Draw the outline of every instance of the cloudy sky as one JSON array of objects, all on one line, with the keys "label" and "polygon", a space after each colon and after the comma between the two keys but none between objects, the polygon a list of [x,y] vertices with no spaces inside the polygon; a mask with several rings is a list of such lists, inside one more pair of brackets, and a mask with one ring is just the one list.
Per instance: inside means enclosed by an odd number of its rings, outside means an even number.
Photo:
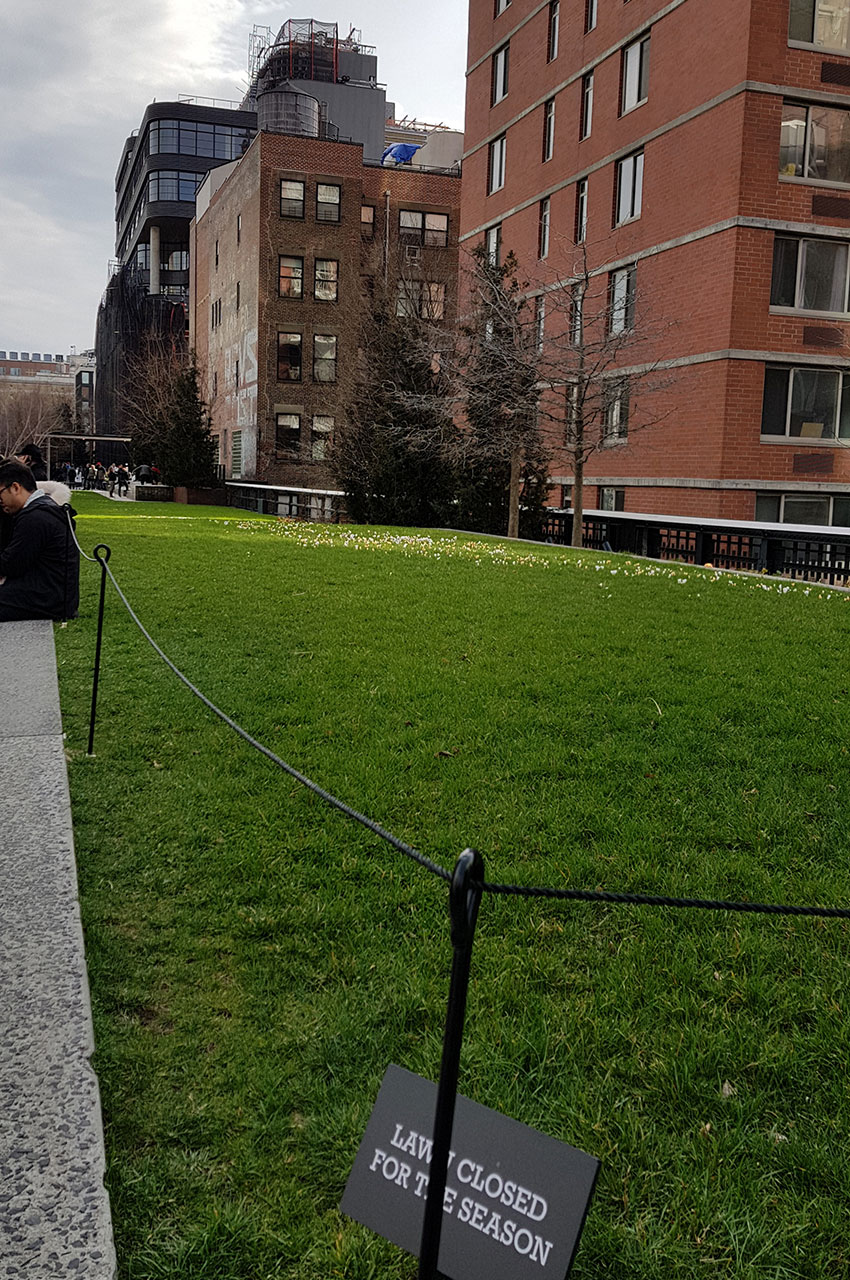
[{"label": "cloudy sky", "polygon": [[307,17],[338,22],[341,36],[359,28],[364,43],[377,46],[379,75],[399,113],[462,129],[467,16],[466,0],[430,0],[425,9],[409,0],[281,0],[0,0],[0,299],[0,348],[55,353],[93,346],[96,311],[114,251],[114,180],[124,140],[138,125],[148,102],[176,100],[181,94],[239,100],[247,83],[248,39],[254,25],[278,29],[286,19]]}]

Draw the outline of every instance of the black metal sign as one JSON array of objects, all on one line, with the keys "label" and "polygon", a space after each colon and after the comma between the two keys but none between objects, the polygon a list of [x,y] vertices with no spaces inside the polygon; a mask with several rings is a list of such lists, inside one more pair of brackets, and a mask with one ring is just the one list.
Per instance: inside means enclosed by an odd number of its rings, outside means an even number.
[{"label": "black metal sign", "polygon": [[[520,1280],[568,1275],[599,1171],[598,1159],[458,1095],[444,1202],[438,1271],[454,1280]],[[418,1256],[428,1182],[437,1089],[434,1084],[393,1064],[387,1070],[343,1195],[341,1211],[413,1254]]]}]

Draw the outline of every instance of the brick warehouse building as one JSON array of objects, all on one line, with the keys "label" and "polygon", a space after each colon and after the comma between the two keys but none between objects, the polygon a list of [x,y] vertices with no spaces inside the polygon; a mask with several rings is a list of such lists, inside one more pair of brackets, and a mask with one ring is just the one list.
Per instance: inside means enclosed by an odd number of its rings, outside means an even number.
[{"label": "brick warehouse building", "polygon": [[[461,242],[514,248],[536,292],[574,272],[580,240],[596,278],[614,287],[623,280],[636,297],[633,324],[639,329],[645,307],[676,322],[654,355],[669,363],[671,386],[658,393],[667,416],[646,432],[621,430],[588,462],[586,505],[646,512],[850,525],[850,63],[850,1],[840,0],[471,0]],[[567,458],[554,453],[553,499],[567,498],[572,478]]]},{"label": "brick warehouse building", "polygon": [[363,298],[386,284],[400,307],[426,310],[431,320],[452,314],[457,267],[460,179],[456,172],[384,167],[364,160],[363,145],[272,131],[262,127],[242,159],[213,172],[199,191],[190,244],[190,334],[203,374],[221,459],[229,478],[321,490],[335,487],[325,461],[335,426],[344,414],[358,363],[358,324]]}]

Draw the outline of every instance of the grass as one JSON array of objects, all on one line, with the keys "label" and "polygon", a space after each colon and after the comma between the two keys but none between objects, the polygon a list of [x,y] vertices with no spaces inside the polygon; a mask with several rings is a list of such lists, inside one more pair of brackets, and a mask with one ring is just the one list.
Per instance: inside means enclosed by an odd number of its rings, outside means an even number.
[{"label": "grass", "polygon": [[[850,599],[840,593],[607,556],[441,535],[296,526],[208,508],[140,507],[79,495],[81,543],[109,542],[114,573],[156,640],[209,697],[285,759],[449,868],[467,844],[481,849],[490,880],[837,905],[850,903],[847,638]],[[385,1066],[391,1061],[436,1079],[451,955],[443,884],[341,817],[253,752],[185,690],[139,635],[110,588],[95,759],[85,757],[98,572],[84,565],[81,618],[56,634],[117,1249],[122,1280],[411,1279],[416,1262],[336,1210]],[[662,1277],[847,1277],[850,930],[847,923],[486,899],[478,921],[461,1077],[461,1092],[600,1157],[603,1168],[572,1276],[652,1280]]]}]

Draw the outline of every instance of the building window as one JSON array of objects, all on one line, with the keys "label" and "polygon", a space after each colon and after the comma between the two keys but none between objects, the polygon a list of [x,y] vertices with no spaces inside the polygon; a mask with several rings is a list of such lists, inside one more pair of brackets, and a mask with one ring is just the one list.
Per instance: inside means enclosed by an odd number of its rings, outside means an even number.
[{"label": "building window", "polygon": [[536,349],[539,354],[543,351],[545,339],[545,295],[539,295],[535,301],[535,339]]},{"label": "building window", "polygon": [[548,18],[547,53],[547,62],[553,61],[558,56],[560,4],[558,0],[550,0]]},{"label": "building window", "polygon": [[242,218],[241,213],[238,213],[236,221],[236,241],[237,245],[241,244]]},{"label": "building window", "polygon": [[298,333],[290,333],[278,332],[277,376],[277,380],[284,382],[301,381],[302,375],[302,335]]},{"label": "building window", "polygon": [[432,247],[445,247],[448,242],[448,214],[426,213],[421,211],[400,209],[399,214],[399,240],[404,245],[424,245]]},{"label": "building window", "polygon": [[791,0],[789,30],[789,39],[847,53],[850,46],[850,0]]},{"label": "building window", "polygon": [[570,291],[570,341],[573,346],[580,346],[583,336],[583,304],[585,287],[583,281],[572,284]]},{"label": "building window", "polygon": [[594,73],[590,72],[582,76],[581,85],[580,126],[580,141],[586,138],[591,134],[592,121]]},{"label": "building window", "polygon": [[396,313],[398,317],[410,318],[418,316],[419,306],[419,281],[405,280],[398,281],[396,304]]},{"label": "building window", "polygon": [[813,493],[797,494],[756,493],[755,520],[770,523],[785,523],[801,525],[831,525],[850,528],[850,494],[819,495]]},{"label": "building window", "polygon": [[338,298],[338,279],[339,263],[335,260],[316,259],[314,266],[314,299],[321,301],[336,302]]},{"label": "building window", "polygon": [[620,224],[639,217],[641,213],[644,161],[644,152],[640,150],[617,163],[616,204],[616,224]]},{"label": "building window", "polygon": [[282,217],[303,219],[305,203],[305,185],[303,181],[281,180],[280,211]]},{"label": "building window", "polygon": [[844,315],[848,313],[848,246],[846,242],[812,239],[801,239],[777,236],[774,241],[773,269],[770,300],[771,305],[807,311]]},{"label": "building window", "polygon": [[206,175],[190,172],[162,170],[150,172],[148,176],[147,193],[147,201],[194,202],[199,181]]},{"label": "building window", "polygon": [[443,319],[445,314],[445,297],[446,287],[444,283],[438,282],[426,282],[422,282],[420,298],[420,314],[423,319],[434,321],[439,321]]},{"label": "building window", "polygon": [[419,317],[426,320],[437,321],[444,319],[445,309],[445,283],[411,280],[401,280],[398,284],[396,303],[396,316],[410,318]]},{"label": "building window", "polygon": [[611,336],[634,329],[636,285],[636,265],[632,264],[609,274],[609,304],[608,329]]},{"label": "building window", "polygon": [[796,437],[810,439],[850,440],[850,374],[829,369],[782,367],[767,365],[765,375],[761,435],[773,437]]},{"label": "building window", "polygon": [[234,374],[234,386],[238,389],[240,382],[240,366],[239,361],[237,358],[235,361]]},{"label": "building window", "polygon": [[604,511],[620,511],[624,510],[625,490],[616,488],[600,486],[598,492],[598,509]]},{"label": "building window", "polygon": [[237,281],[236,285],[235,300],[235,310],[238,312],[240,308],[240,295],[241,291],[240,286],[240,282]]},{"label": "building window", "polygon": [[316,334],[313,340],[313,379],[317,382],[335,382],[337,375],[337,336]]},{"label": "building window", "polygon": [[576,244],[581,243],[585,240],[587,231],[588,183],[588,179],[584,178],[579,180],[576,184],[576,196],[575,215],[574,238]]},{"label": "building window", "polygon": [[509,44],[504,44],[493,56],[491,74],[491,105],[494,105],[504,99],[508,92],[509,64]]},{"label": "building window", "polygon": [[301,415],[293,413],[276,413],[275,448],[278,453],[297,458],[299,454],[301,427]]},{"label": "building window", "polygon": [[495,5],[494,16],[498,17],[508,8],[512,0],[495,0]]},{"label": "building window", "polygon": [[505,176],[506,144],[506,135],[501,136],[490,142],[488,160],[488,194],[492,194],[504,186]]},{"label": "building window", "polygon": [[597,0],[586,0],[585,7],[585,34],[596,27],[597,21]]},{"label": "building window", "polygon": [[543,136],[542,159],[545,163],[553,158],[554,151],[555,104],[555,99],[551,98],[544,104],[543,113]]},{"label": "building window", "polygon": [[487,229],[485,233],[485,250],[488,263],[493,266],[500,266],[501,262],[501,224],[497,224]]},{"label": "building window", "polygon": [[326,459],[335,424],[334,416],[322,415],[314,415],[312,421],[312,444],[311,452],[313,461],[322,461]]},{"label": "building window", "polygon": [[539,208],[538,243],[538,257],[543,260],[548,256],[549,250],[550,226],[550,198],[547,197],[540,201]]},{"label": "building window", "polygon": [[217,395],[218,386],[217,371],[213,371],[212,390],[212,397],[214,400]]},{"label": "building window", "polygon": [[212,320],[211,327],[214,329],[218,327],[221,323],[222,315],[222,300],[219,299],[212,303],[211,313],[212,311]]},{"label": "building window", "polygon": [[280,255],[279,260],[279,296],[296,299],[300,299],[303,295],[303,258],[284,256]]},{"label": "building window", "polygon": [[234,431],[231,440],[231,478],[236,479],[241,478],[242,474],[242,431]]},{"label": "building window", "polygon": [[605,389],[604,406],[603,439],[606,444],[616,444],[626,440],[628,433],[629,403],[629,379],[618,379],[611,382]]},{"label": "building window", "polygon": [[626,47],[623,51],[621,77],[621,114],[626,113],[647,100],[648,90],[650,36],[648,35]]},{"label": "building window", "polygon": [[338,223],[340,219],[341,187],[335,184],[318,183],[316,198],[316,221]]},{"label": "building window", "polygon": [[374,234],[375,212],[374,206],[368,205],[361,205],[361,236],[365,239],[372,238]]},{"label": "building window", "polygon": [[779,165],[779,173],[783,176],[794,176],[850,186],[850,155],[848,151],[848,137],[850,133],[850,111],[836,108],[802,104],[786,101],[783,105]]},{"label": "building window", "polygon": [[214,259],[215,269],[217,270],[219,266],[219,242],[216,238],[214,249]]}]

